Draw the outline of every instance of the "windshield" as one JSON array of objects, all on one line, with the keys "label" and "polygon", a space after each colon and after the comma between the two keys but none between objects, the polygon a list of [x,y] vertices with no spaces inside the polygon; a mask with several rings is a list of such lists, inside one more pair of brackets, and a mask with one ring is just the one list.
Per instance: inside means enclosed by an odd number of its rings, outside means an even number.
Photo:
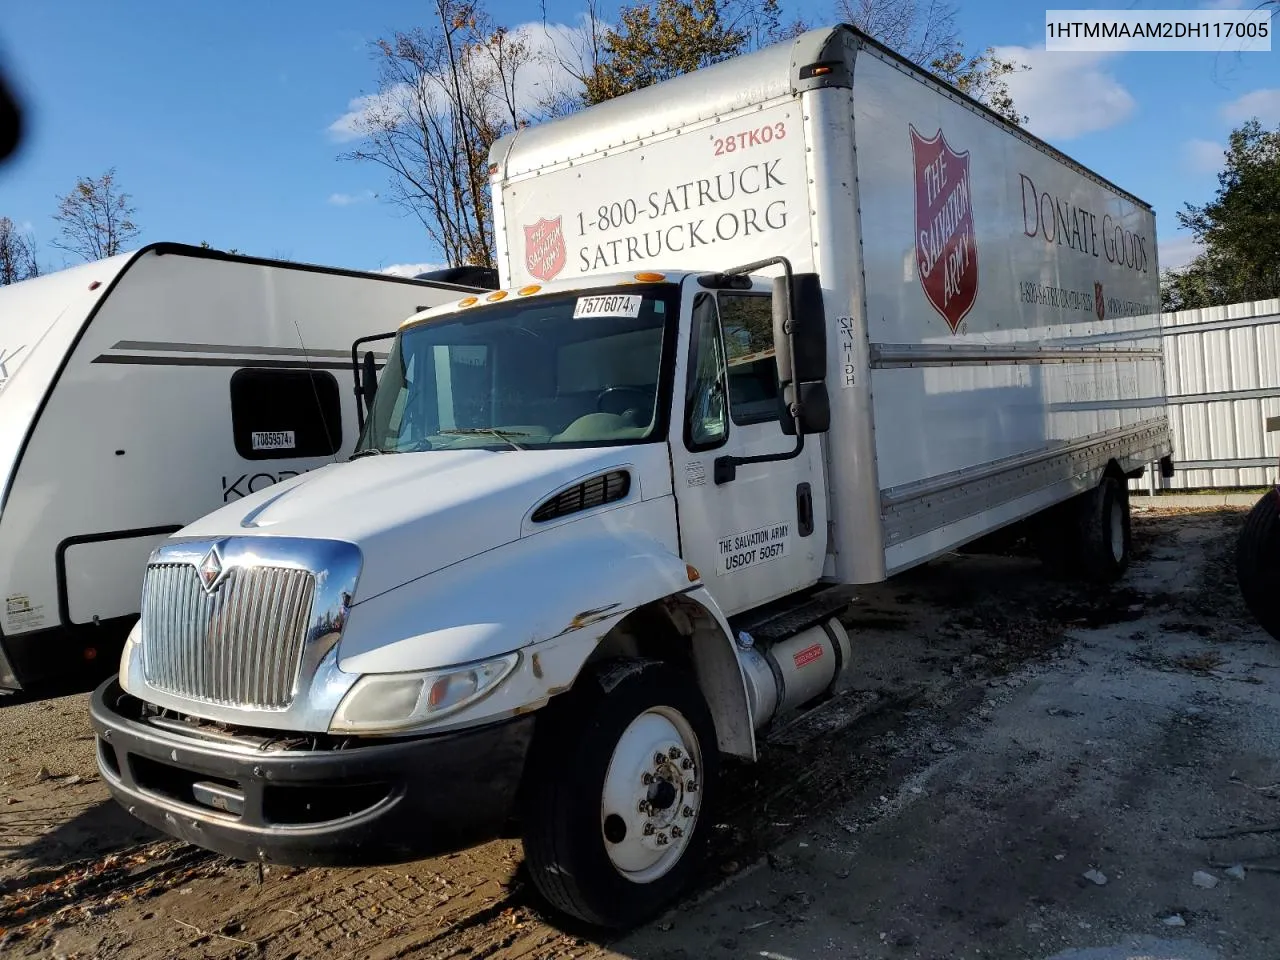
[{"label": "windshield", "polygon": [[405,452],[476,447],[508,449],[644,442],[664,436],[665,422],[661,372],[668,324],[677,315],[679,288],[673,285],[632,285],[583,293],[512,300],[404,328],[395,340],[356,454]]}]

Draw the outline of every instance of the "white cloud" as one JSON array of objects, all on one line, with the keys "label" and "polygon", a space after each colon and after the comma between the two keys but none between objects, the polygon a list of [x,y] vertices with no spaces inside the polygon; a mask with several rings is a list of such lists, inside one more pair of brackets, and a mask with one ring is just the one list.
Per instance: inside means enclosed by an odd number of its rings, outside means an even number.
[{"label": "white cloud", "polygon": [[[581,84],[573,75],[585,72],[584,61],[593,24],[589,16],[583,13],[576,24],[528,22],[512,29],[513,37],[531,49],[533,62],[517,75],[515,92],[518,109],[532,113],[541,105],[568,94],[577,94],[581,89]],[[594,29],[599,32],[607,29],[607,24],[595,20]]]},{"label": "white cloud", "polygon": [[373,199],[375,195],[373,191],[367,190],[356,194],[351,194],[338,192],[332,193],[329,197],[327,202],[332,205],[339,206],[347,206],[364,202]]},{"label": "white cloud", "polygon": [[1136,103],[1132,95],[1105,67],[1114,54],[1098,52],[1049,52],[1042,48],[1008,46],[995,48],[997,57],[1029,66],[1029,70],[1009,74],[1007,81],[1017,109],[1028,118],[1027,129],[1046,140],[1067,140],[1122,124],[1134,113]]},{"label": "white cloud", "polygon": [[381,268],[376,272],[401,277],[413,277],[421,273],[445,268],[446,264],[426,262],[424,263],[400,263]]},{"label": "white cloud", "polygon": [[1185,162],[1189,169],[1197,173],[1215,173],[1223,167],[1225,147],[1222,143],[1200,139],[1192,139],[1185,142],[1182,147]]},{"label": "white cloud", "polygon": [[1162,240],[1158,242],[1159,265],[1161,270],[1182,268],[1202,251],[1203,247],[1198,244],[1190,234],[1176,234],[1166,240]]},{"label": "white cloud", "polygon": [[[376,94],[357,97],[349,101],[347,111],[327,127],[331,137],[340,142],[346,142],[362,138],[362,127],[371,117],[389,109],[396,110],[396,97],[385,94]],[[398,93],[402,88],[395,88]]]},{"label": "white cloud", "polygon": [[1256,117],[1266,126],[1272,126],[1280,123],[1280,88],[1265,88],[1250,92],[1224,105],[1221,109],[1224,118],[1234,123],[1240,123]]},{"label": "white cloud", "polygon": [[[591,20],[584,14],[576,24],[529,22],[510,28],[510,41],[524,45],[529,50],[529,61],[517,69],[513,92],[517,111],[525,115],[537,114],[543,106],[580,88],[567,64],[581,64],[591,26]],[[330,138],[341,142],[359,140],[370,123],[394,121],[408,113],[415,99],[413,87],[408,84],[398,84],[379,93],[359,96],[349,101],[346,111],[328,126]],[[429,99],[438,96],[438,91],[430,88],[424,92]]]}]

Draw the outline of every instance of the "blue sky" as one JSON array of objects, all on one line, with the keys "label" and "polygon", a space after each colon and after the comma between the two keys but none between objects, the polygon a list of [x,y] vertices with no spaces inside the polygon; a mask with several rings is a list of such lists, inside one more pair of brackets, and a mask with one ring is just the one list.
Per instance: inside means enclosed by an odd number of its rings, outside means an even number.
[{"label": "blue sky", "polygon": [[[122,0],[108,7],[85,0],[9,6],[0,21],[0,56],[27,105],[32,127],[20,155],[0,170],[0,213],[32,229],[48,268],[63,266],[64,254],[52,248],[54,199],[81,177],[116,166],[118,182],[133,196],[143,241],[175,240],[359,269],[439,261],[418,222],[372,196],[386,186],[378,169],[336,159],[349,146],[335,129],[355,98],[374,91],[376,77],[367,44],[379,36],[415,25],[426,5],[405,0],[360,4],[332,0],[166,4]],[[1081,54],[1044,52],[1043,4],[998,0],[958,0],[960,27],[970,45],[993,45],[1033,67],[1013,80],[1015,96],[1033,131],[1156,206],[1165,265],[1186,259],[1188,244],[1178,236],[1174,213],[1185,201],[1202,202],[1212,194],[1222,144],[1233,125],[1254,114],[1273,127],[1280,123],[1280,52],[1249,54],[1173,53]],[[1166,8],[1243,4],[1243,0],[1190,4],[1169,0],[1117,0],[1099,4],[1062,1],[1052,6]],[[530,20],[536,7],[507,0],[490,0],[494,18],[513,25]],[[799,9],[811,23],[839,21],[835,8],[805,0]],[[550,21],[575,23],[581,4],[547,0]]]}]

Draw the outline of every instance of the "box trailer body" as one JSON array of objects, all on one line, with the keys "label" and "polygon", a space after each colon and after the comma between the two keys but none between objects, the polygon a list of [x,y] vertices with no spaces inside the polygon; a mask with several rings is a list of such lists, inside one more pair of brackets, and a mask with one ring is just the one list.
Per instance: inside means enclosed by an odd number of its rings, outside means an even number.
[{"label": "box trailer body", "polygon": [[423,306],[455,299],[464,288],[235,256],[172,244],[158,244],[0,289],[0,596],[0,688],[30,688],[44,680],[66,679],[81,667],[101,674],[110,669],[139,610],[140,587],[150,552],[164,537],[217,506],[350,453],[357,435],[350,377],[352,341],[391,328]]},{"label": "box trailer body", "polygon": [[833,64],[831,71],[802,80],[783,46],[770,64],[749,59],[680,79],[682,89],[657,87],[506,140],[496,152],[495,195],[505,285],[668,266],[712,270],[779,255],[820,276],[826,305],[832,425],[814,469],[828,471],[832,532],[825,574],[843,583],[876,581],[1091,485],[1112,458],[1126,470],[1170,454],[1160,344],[1117,341],[1115,334],[1159,322],[1154,214],[1147,205],[1026,134],[923,77],[917,69],[847,33],[836,34],[814,62]]},{"label": "box trailer body", "polygon": [[[1144,204],[848,27],[832,28],[679,78],[499,141],[490,156],[501,287],[410,317],[396,337],[353,460],[302,475],[205,516],[159,545],[148,566],[141,621],[92,706],[104,778],[114,795],[157,828],[234,856],[302,863],[391,862],[518,828],[534,882],[559,910],[612,927],[650,916],[690,881],[710,820],[720,756],[752,760],[771,723],[832,692],[857,662],[855,642],[836,618],[848,595],[828,587],[876,581],[1024,519],[1050,560],[1103,580],[1122,574],[1130,548],[1125,477],[1170,454],[1160,347],[1125,343],[1124,333],[1159,323],[1153,213]],[[290,586],[256,625],[235,614],[273,576]],[[225,665],[248,650],[262,667],[237,674]]]}]

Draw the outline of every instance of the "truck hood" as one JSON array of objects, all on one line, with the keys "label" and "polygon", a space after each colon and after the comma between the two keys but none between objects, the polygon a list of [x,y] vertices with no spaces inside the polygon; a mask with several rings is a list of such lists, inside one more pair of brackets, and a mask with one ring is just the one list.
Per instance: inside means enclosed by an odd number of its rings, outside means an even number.
[{"label": "truck hood", "polygon": [[633,468],[643,447],[605,448],[510,451],[473,450],[408,453],[367,457],[328,466],[266,488],[213,512],[176,533],[174,538],[293,537],[350,541],[362,550],[363,562],[354,602],[359,603],[448,566],[518,539],[526,531],[528,514],[547,497],[567,485],[616,467],[631,466],[633,490],[643,500],[659,495],[664,491],[643,489],[641,471]]}]

